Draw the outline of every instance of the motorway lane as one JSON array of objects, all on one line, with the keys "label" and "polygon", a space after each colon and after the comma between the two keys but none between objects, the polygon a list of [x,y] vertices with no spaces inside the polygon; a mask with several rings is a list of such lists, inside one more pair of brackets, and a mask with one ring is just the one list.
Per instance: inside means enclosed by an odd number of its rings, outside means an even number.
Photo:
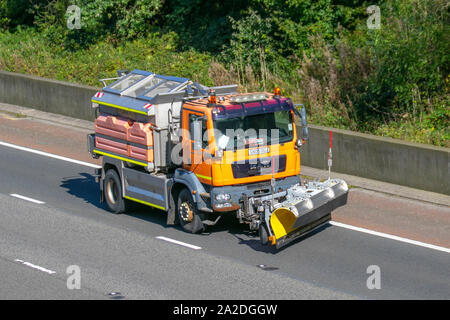
[{"label": "motorway lane", "polygon": [[[71,264],[79,264],[84,271],[86,282],[93,292],[104,294],[109,290],[122,292],[127,298],[223,298],[227,299],[240,298],[350,298],[345,293],[366,298],[450,298],[450,256],[446,253],[330,226],[325,227],[277,253],[260,245],[258,239],[232,219],[225,219],[215,227],[210,235],[192,235],[181,232],[178,227],[165,227],[165,213],[145,207],[138,206],[131,214],[117,216],[108,213],[99,202],[99,189],[91,175],[94,169],[0,146],[0,186],[2,243],[0,257],[8,260],[21,259],[20,253],[28,253],[22,260],[31,259],[35,263],[50,267],[58,266],[60,271]],[[366,286],[368,265],[378,265],[381,269],[381,290],[368,290]],[[155,236],[165,236],[202,247],[197,251],[161,241]],[[12,192],[43,201],[43,206],[10,197]],[[260,263],[276,269],[271,272],[257,268]],[[33,212],[40,212],[40,219],[36,218]],[[7,233],[11,240],[3,242]]]},{"label": "motorway lane", "polygon": [[0,257],[0,268],[2,276],[0,284],[0,299],[3,300],[32,300],[37,298],[44,299],[89,299],[93,300],[104,299],[109,299],[105,295],[82,288],[82,290],[68,290],[66,286],[66,280],[61,278],[43,273],[27,267],[20,267],[17,262],[11,261],[4,258]]},{"label": "motorway lane", "polygon": [[[17,258],[56,272],[55,276],[45,274],[51,282],[55,277],[62,282],[66,281],[66,268],[71,265],[79,265],[81,272],[81,294],[90,294],[96,297],[106,297],[111,292],[119,292],[125,299],[241,299],[251,298],[264,299],[290,299],[351,298],[350,295],[315,286],[300,280],[296,280],[274,273],[270,273],[236,261],[212,255],[202,250],[194,250],[161,241],[154,237],[119,226],[112,226],[87,218],[69,214],[59,209],[27,202],[0,194],[0,204],[2,202],[0,254],[2,260],[13,263]],[[3,269],[0,262],[0,276],[8,283],[16,281],[25,282],[27,289],[23,294],[29,297],[29,291],[33,292],[33,299],[49,298],[45,282],[29,289],[33,284],[26,278],[18,280],[8,269]],[[68,289],[61,285],[51,298],[65,297]],[[3,289],[3,284],[0,289],[0,297],[9,297],[9,292]],[[27,267],[17,263],[17,269],[26,269]],[[35,270],[36,277],[41,276],[42,272]],[[14,296],[21,296],[15,291]]]}]

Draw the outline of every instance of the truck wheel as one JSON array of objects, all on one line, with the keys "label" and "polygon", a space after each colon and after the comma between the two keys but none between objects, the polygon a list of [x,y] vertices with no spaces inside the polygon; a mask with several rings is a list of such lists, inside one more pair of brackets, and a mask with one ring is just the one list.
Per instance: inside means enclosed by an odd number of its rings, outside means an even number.
[{"label": "truck wheel", "polygon": [[260,240],[262,245],[267,245],[269,240],[268,239],[268,234],[267,227],[263,224],[261,223],[259,227],[259,234]]},{"label": "truck wheel", "polygon": [[199,216],[198,210],[192,198],[192,196],[188,189],[182,189],[178,196],[177,206],[176,210],[179,222],[182,227],[186,232],[193,233],[198,233],[204,231],[204,225],[201,220]]},{"label": "truck wheel", "polygon": [[127,201],[123,197],[121,184],[119,176],[114,169],[109,169],[105,174],[103,191],[104,193],[104,197],[109,208],[111,212],[117,214],[125,212],[127,208]]}]

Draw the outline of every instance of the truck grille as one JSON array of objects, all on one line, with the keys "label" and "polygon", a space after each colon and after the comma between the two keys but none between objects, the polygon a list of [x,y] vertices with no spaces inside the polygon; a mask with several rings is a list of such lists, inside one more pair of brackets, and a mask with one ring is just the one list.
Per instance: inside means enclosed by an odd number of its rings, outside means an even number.
[{"label": "truck grille", "polygon": [[244,162],[236,162],[231,164],[234,179],[235,178],[243,178],[253,176],[258,176],[263,175],[272,174],[272,165],[274,165],[274,173],[284,172],[286,168],[286,155],[274,156],[274,164],[272,164],[272,157],[268,157],[249,160],[247,160]]}]

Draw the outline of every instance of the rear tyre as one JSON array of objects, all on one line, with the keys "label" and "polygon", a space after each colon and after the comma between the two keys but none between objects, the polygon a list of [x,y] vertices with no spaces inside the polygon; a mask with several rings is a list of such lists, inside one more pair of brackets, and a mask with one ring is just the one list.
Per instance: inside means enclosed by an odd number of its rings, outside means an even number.
[{"label": "rear tyre", "polygon": [[183,189],[179,194],[177,204],[176,211],[179,222],[184,231],[191,233],[199,233],[204,231],[205,227],[201,219],[196,205],[193,200],[192,196],[188,189]]},{"label": "rear tyre", "polygon": [[110,211],[113,213],[118,214],[125,212],[127,208],[128,202],[127,200],[123,198],[122,189],[120,178],[117,172],[113,169],[109,169],[105,175],[103,189],[104,194],[104,198]]}]

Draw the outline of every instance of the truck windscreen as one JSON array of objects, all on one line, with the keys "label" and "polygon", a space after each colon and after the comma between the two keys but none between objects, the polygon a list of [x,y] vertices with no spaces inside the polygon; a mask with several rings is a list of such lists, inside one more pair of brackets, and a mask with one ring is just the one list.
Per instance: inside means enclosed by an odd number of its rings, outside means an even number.
[{"label": "truck windscreen", "polygon": [[215,138],[217,142],[225,134],[229,139],[226,147],[221,149],[232,150],[251,147],[289,142],[293,140],[293,120],[291,111],[280,111],[276,112],[221,119],[214,120]]}]

